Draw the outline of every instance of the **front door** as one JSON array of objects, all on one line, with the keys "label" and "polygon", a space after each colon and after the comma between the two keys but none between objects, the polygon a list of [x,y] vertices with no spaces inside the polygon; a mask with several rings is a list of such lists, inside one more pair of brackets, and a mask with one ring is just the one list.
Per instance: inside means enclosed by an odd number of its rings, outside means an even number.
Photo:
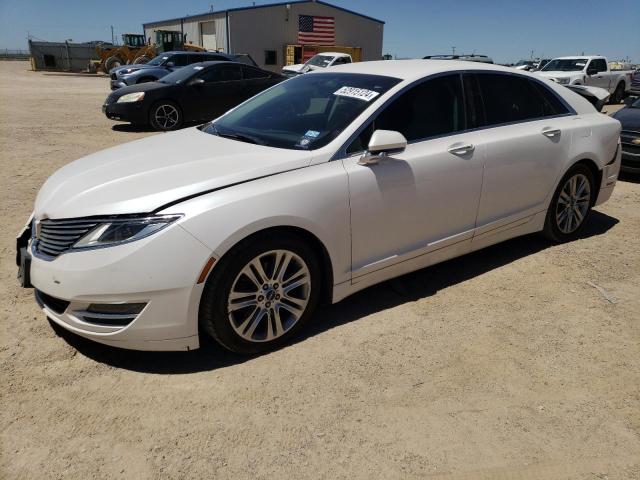
[{"label": "front door", "polygon": [[198,77],[205,82],[188,87],[196,90],[190,94],[190,99],[193,104],[193,111],[197,113],[200,120],[211,120],[221,115],[241,102],[244,97],[244,83],[241,76],[240,65],[234,64],[218,64],[206,68]]},{"label": "front door", "polygon": [[[360,277],[424,254],[470,240],[473,234],[481,188],[484,157],[484,148],[481,132],[463,132],[466,128],[465,111],[460,74],[452,74],[427,80],[403,93],[383,110],[364,130],[347,149],[348,157],[343,160],[349,178],[352,238],[352,276],[355,283]],[[373,165],[360,165],[358,161],[373,131],[379,129],[400,131],[410,142],[405,150]]]}]

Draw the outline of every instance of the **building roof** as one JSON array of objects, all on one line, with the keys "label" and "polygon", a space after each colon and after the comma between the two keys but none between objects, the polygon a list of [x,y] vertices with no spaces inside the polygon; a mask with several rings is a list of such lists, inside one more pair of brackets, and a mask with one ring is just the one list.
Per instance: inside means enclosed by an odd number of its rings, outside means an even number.
[{"label": "building roof", "polygon": [[202,12],[202,13],[180,17],[143,23],[143,27],[160,23],[175,22],[182,20],[188,20],[209,15],[222,14],[238,11],[250,10],[291,4],[314,3],[320,4],[370,20],[383,24],[386,22],[342,7],[319,0],[293,0],[291,1],[242,7],[232,8],[224,10]]}]

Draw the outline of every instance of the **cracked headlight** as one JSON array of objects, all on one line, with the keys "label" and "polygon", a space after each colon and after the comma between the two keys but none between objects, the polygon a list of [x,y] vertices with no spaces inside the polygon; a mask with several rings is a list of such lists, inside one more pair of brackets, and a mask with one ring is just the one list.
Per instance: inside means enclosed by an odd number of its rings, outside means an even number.
[{"label": "cracked headlight", "polygon": [[107,247],[135,241],[153,234],[161,230],[173,222],[179,219],[183,215],[151,215],[144,217],[116,219],[105,222],[101,222],[94,227],[73,245],[72,249],[81,249]]}]

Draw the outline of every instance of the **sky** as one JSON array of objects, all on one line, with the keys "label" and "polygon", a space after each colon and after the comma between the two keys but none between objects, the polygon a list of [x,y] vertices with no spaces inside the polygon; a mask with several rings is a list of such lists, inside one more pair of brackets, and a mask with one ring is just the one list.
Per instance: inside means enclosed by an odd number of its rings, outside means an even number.
[{"label": "sky", "polygon": [[[497,62],[504,63],[532,57],[551,57],[584,53],[604,55],[611,60],[629,57],[632,62],[640,63],[640,0],[555,0],[392,0],[329,0],[329,2],[385,21],[383,52],[399,57],[420,57],[430,54],[449,54],[455,45],[456,53],[475,53],[489,55]],[[258,4],[274,3],[281,0],[264,1],[226,0],[137,0],[129,2],[112,2],[98,0],[0,0],[0,49],[27,49],[27,34],[43,40],[58,41],[69,39],[74,41],[111,40],[111,24],[117,34],[142,31],[141,23],[210,11],[212,3],[215,10]]]}]

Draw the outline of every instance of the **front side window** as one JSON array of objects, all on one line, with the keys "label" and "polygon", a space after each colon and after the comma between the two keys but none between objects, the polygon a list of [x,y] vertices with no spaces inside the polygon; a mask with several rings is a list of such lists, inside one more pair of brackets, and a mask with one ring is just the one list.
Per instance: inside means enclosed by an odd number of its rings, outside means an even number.
[{"label": "front side window", "polygon": [[349,154],[365,150],[374,131],[380,129],[397,131],[403,134],[408,142],[454,133],[465,129],[464,102],[460,74],[452,74],[438,77],[425,81],[403,93],[380,113],[346,149]]},{"label": "front side window", "polygon": [[495,73],[477,73],[476,76],[484,106],[485,120],[487,126],[524,121],[559,114],[555,110],[562,103],[554,102],[550,105],[534,83],[525,77]]},{"label": "front side window", "polygon": [[246,139],[261,144],[279,148],[313,150],[323,147],[334,139],[366,109],[377,102],[388,90],[399,83],[400,79],[384,76],[348,73],[335,73],[329,71],[325,73],[310,74],[293,78],[259,94],[203,128],[204,133]]},{"label": "front side window", "polygon": [[603,59],[594,59],[589,66],[590,69],[594,69],[598,73],[607,71],[607,65],[605,60]]}]

